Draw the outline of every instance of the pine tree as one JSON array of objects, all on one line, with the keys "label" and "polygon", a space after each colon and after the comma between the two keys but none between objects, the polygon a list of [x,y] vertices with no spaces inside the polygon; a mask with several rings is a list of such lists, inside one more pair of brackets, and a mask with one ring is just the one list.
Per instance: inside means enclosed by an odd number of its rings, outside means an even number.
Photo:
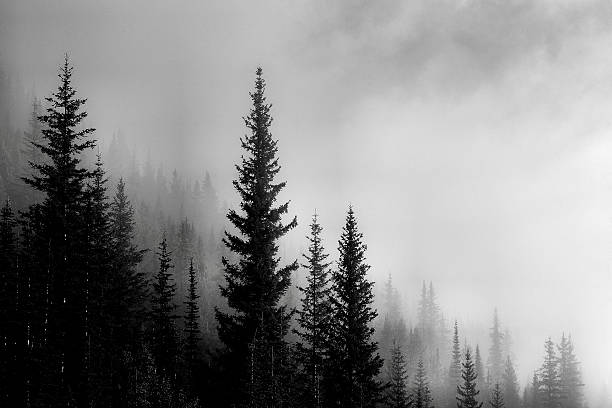
[{"label": "pine tree", "polygon": [[391,360],[388,369],[388,384],[386,405],[391,408],[405,408],[409,407],[408,392],[407,394],[406,385],[408,378],[405,358],[399,345],[394,342],[390,352]]},{"label": "pine tree", "polygon": [[505,403],[506,408],[519,408],[520,402],[519,391],[519,387],[517,378],[515,370],[512,362],[509,355],[506,360],[504,372],[502,376],[503,392]]},{"label": "pine tree", "polygon": [[168,249],[166,235],[164,234],[157,253],[159,264],[159,269],[152,284],[153,290],[151,302],[152,306],[151,316],[152,324],[152,352],[156,365],[162,374],[174,381],[176,374],[176,366],[178,350],[178,342],[175,324],[175,320],[178,316],[175,314],[176,306],[174,302],[174,298],[176,289],[170,270],[174,267],[171,263],[171,253]]},{"label": "pine tree", "polygon": [[[458,331],[457,321],[455,320],[453,336],[452,352],[451,357],[450,365],[448,373],[448,407],[454,407],[456,402],[455,397],[456,390],[461,380],[461,354]],[[478,353],[476,357],[480,357]]]},{"label": "pine tree", "polygon": [[462,366],[462,384],[457,386],[457,394],[456,399],[458,408],[481,408],[483,404],[477,401],[477,398],[480,392],[477,388],[477,376],[469,347],[465,353],[465,360]]},{"label": "pine tree", "polygon": [[200,316],[199,311],[198,300],[200,296],[198,292],[196,273],[192,257],[190,260],[188,275],[188,292],[185,303],[184,327],[184,331],[186,335],[184,347],[185,361],[187,365],[188,373],[190,382],[193,386],[195,380],[194,375],[195,370],[199,357],[200,343],[201,337],[199,323]]},{"label": "pine tree", "polygon": [[297,312],[299,328],[296,332],[303,342],[298,345],[300,362],[303,366],[306,379],[305,389],[307,405],[320,408],[323,404],[324,396],[322,395],[321,380],[323,376],[331,318],[329,263],[326,261],[328,256],[325,252],[321,240],[322,229],[315,214],[310,225],[311,233],[308,239],[310,243],[307,254],[303,254],[307,262],[303,267],[308,270],[307,281],[307,286],[299,289],[303,295],[302,302],[302,308]]},{"label": "pine tree", "polygon": [[504,398],[499,382],[496,382],[493,388],[492,393],[491,400],[489,401],[489,405],[493,408],[503,408],[505,407]]},{"label": "pine tree", "polygon": [[384,362],[377,353],[377,345],[372,339],[374,328],[370,325],[378,313],[372,308],[373,298],[372,288],[374,283],[367,280],[366,276],[369,266],[365,262],[366,246],[363,242],[362,234],[358,231],[357,224],[353,209],[349,207],[345,225],[339,243],[339,254],[338,269],[332,274],[332,299],[335,327],[330,345],[330,376],[327,380],[331,404],[340,407],[374,407],[381,397],[381,383],[376,379]]},{"label": "pine tree", "polygon": [[489,400],[488,389],[488,384],[486,383],[485,372],[482,361],[481,353],[480,352],[479,345],[476,345],[475,352],[475,369],[478,376],[477,380],[477,384],[478,388],[481,392],[482,400]]},{"label": "pine tree", "polygon": [[432,404],[433,399],[429,387],[423,362],[422,360],[419,360],[417,367],[415,378],[413,385],[412,391],[410,396],[411,408],[434,408]]},{"label": "pine tree", "polygon": [[[216,311],[219,338],[225,346],[224,364],[230,374],[239,378],[231,378],[233,387],[230,398],[235,402],[253,401],[254,395],[259,392],[267,406],[277,405],[278,396],[282,391],[279,386],[284,358],[280,353],[286,350],[285,337],[289,328],[289,310],[279,303],[290,285],[291,273],[298,268],[297,260],[283,267],[279,266],[277,241],[298,224],[295,217],[287,224],[283,224],[281,218],[288,211],[288,202],[275,207],[277,196],[285,186],[285,182],[274,183],[274,179],[280,170],[277,157],[277,142],[273,139],[269,129],[271,124],[270,105],[266,103],[265,86],[261,68],[258,68],[255,84],[255,90],[251,95],[253,106],[245,123],[250,132],[241,142],[246,155],[237,169],[239,174],[233,185],[240,195],[242,214],[230,209],[228,219],[238,231],[239,236],[226,232],[224,242],[227,248],[241,259],[234,264],[226,258],[222,260],[226,283],[221,289],[221,293],[226,299],[231,312]],[[256,381],[249,366],[257,366],[264,377]],[[261,382],[263,390],[254,387]],[[252,361],[257,356],[262,357]]]},{"label": "pine tree", "polygon": [[571,408],[575,408],[582,407],[583,401],[582,385],[581,375],[578,362],[574,353],[571,337],[566,337],[564,333],[558,346],[559,358],[559,380],[560,392],[564,407]]},{"label": "pine tree", "polygon": [[496,382],[500,380],[503,373],[503,366],[504,361],[502,353],[503,353],[503,336],[498,317],[497,309],[494,310],[493,326],[490,331],[491,346],[489,350],[488,365],[489,373],[493,382]]},{"label": "pine tree", "polygon": [[83,380],[88,378],[87,368],[88,338],[87,331],[88,289],[87,272],[87,229],[83,214],[87,198],[86,183],[93,178],[93,172],[82,166],[81,159],[83,153],[94,147],[94,141],[87,138],[95,130],[79,127],[88,114],[82,108],[86,101],[76,97],[76,91],[72,85],[72,69],[66,56],[59,73],[59,87],[47,100],[46,114],[39,117],[43,127],[43,141],[32,144],[41,151],[43,158],[40,163],[32,163],[33,174],[23,180],[44,196],[43,203],[31,206],[24,216],[24,223],[29,224],[32,253],[28,255],[33,258],[29,275],[37,278],[36,286],[40,291],[30,295],[43,301],[35,312],[42,315],[32,328],[41,345],[40,355],[44,360],[30,371],[40,374],[40,385],[32,396],[33,404],[67,404],[72,400],[82,407],[90,403],[89,390],[83,387]]},{"label": "pine tree", "polygon": [[558,361],[555,351],[554,344],[550,338],[545,341],[545,353],[543,365],[540,369],[538,385],[538,401],[543,408],[557,408],[560,402],[560,387]]}]

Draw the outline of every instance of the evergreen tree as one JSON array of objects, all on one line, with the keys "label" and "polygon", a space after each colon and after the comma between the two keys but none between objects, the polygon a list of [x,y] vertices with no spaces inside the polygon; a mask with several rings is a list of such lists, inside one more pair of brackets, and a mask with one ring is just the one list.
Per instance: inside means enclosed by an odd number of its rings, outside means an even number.
[{"label": "evergreen tree", "polygon": [[[461,379],[461,353],[459,341],[458,328],[457,321],[455,320],[453,336],[452,352],[448,376],[448,406],[453,408],[456,402],[455,397],[455,393]],[[479,354],[477,351],[477,358],[479,358]]]},{"label": "evergreen tree", "polygon": [[469,347],[465,353],[465,360],[462,366],[462,384],[457,386],[457,394],[456,399],[458,408],[481,408],[483,404],[477,400],[477,398],[480,392],[477,388],[477,376]]},{"label": "evergreen tree", "polygon": [[381,398],[381,383],[376,379],[384,362],[377,353],[377,344],[372,339],[375,330],[371,325],[377,314],[372,307],[373,297],[372,288],[374,283],[367,280],[366,276],[369,266],[365,262],[366,246],[363,242],[362,234],[358,231],[357,224],[353,209],[349,207],[345,225],[339,243],[339,254],[338,269],[332,274],[332,300],[335,326],[331,342],[330,359],[331,374],[328,380],[331,405],[345,408],[352,407],[373,407]]},{"label": "evergreen tree", "polygon": [[411,408],[434,408],[432,404],[433,399],[429,387],[423,362],[422,360],[419,360],[417,367],[415,378],[413,385],[412,391],[410,396]]},{"label": "evergreen tree", "polygon": [[512,361],[509,355],[506,360],[505,368],[503,373],[502,378],[504,401],[506,408],[519,408],[520,402],[519,391],[519,387],[517,378],[516,373]]},{"label": "evergreen tree", "polygon": [[582,385],[581,375],[578,362],[574,353],[571,337],[566,337],[564,333],[558,346],[559,358],[559,380],[560,392],[563,402],[563,407],[572,408],[582,407],[583,401]]},{"label": "evergreen tree", "polygon": [[184,331],[186,335],[184,349],[185,359],[191,384],[193,384],[195,368],[199,358],[200,343],[201,337],[199,323],[199,311],[198,300],[200,296],[198,292],[196,273],[192,257],[190,260],[188,275],[188,294],[184,303],[186,311],[184,317]]},{"label": "evergreen tree", "polygon": [[[238,231],[239,236],[226,232],[224,242],[228,249],[240,258],[238,262],[232,263],[226,258],[222,259],[226,283],[221,289],[222,296],[226,298],[230,313],[216,309],[219,337],[225,346],[224,365],[230,374],[239,378],[232,378],[233,389],[229,398],[235,402],[253,402],[255,396],[261,397],[267,406],[277,405],[279,399],[284,357],[281,353],[286,350],[285,337],[288,331],[290,312],[280,303],[290,284],[291,273],[298,268],[297,260],[283,267],[279,266],[277,241],[298,224],[295,217],[287,224],[283,224],[281,218],[288,211],[288,202],[275,207],[277,196],[285,186],[285,182],[274,183],[274,179],[280,170],[277,157],[277,142],[273,139],[269,129],[271,124],[270,105],[266,103],[265,86],[261,68],[258,68],[255,84],[255,90],[251,95],[253,106],[245,123],[250,132],[241,142],[246,154],[237,168],[239,176],[232,184],[240,194],[242,214],[230,209],[228,219]],[[262,378],[257,379],[249,366],[258,368]]]},{"label": "evergreen tree", "polygon": [[152,352],[156,365],[162,374],[171,379],[175,379],[178,348],[178,342],[175,324],[175,320],[178,316],[175,313],[176,306],[174,302],[174,298],[176,289],[170,270],[174,267],[171,263],[171,253],[168,249],[166,235],[164,234],[157,253],[159,264],[159,268],[152,285],[153,289],[152,297],[151,301],[152,305],[151,317],[152,323]]},{"label": "evergreen tree", "polygon": [[504,363],[503,354],[503,336],[498,317],[497,309],[494,310],[493,326],[490,331],[490,335],[491,343],[489,351],[488,366],[489,373],[493,382],[496,382],[500,380],[503,373]]},{"label": "evergreen tree", "polygon": [[42,203],[31,206],[24,216],[24,223],[29,224],[30,245],[32,250],[29,276],[40,281],[35,284],[40,291],[30,296],[41,300],[35,312],[43,316],[33,319],[33,332],[40,342],[40,356],[45,360],[30,370],[40,376],[37,388],[33,388],[32,403],[48,405],[75,403],[80,406],[89,405],[91,397],[89,391],[83,384],[89,377],[87,362],[88,347],[87,320],[89,282],[87,278],[87,229],[84,214],[87,197],[86,185],[94,173],[81,165],[81,154],[94,147],[94,142],[87,137],[95,130],[79,127],[88,114],[82,108],[86,101],[76,97],[76,91],[72,85],[72,69],[66,56],[59,73],[59,87],[47,100],[46,114],[38,117],[42,124],[43,141],[33,143],[42,153],[43,158],[40,163],[32,163],[33,174],[23,180],[44,196]]},{"label": "evergreen tree", "polygon": [[554,344],[550,338],[545,341],[545,353],[543,365],[540,369],[538,385],[538,401],[543,408],[555,408],[559,406],[561,397],[560,393],[561,391],[560,387],[558,361],[555,351]]},{"label": "evergreen tree", "polygon": [[481,392],[482,400],[489,400],[488,391],[489,386],[486,381],[485,374],[486,374],[483,366],[482,359],[479,347],[479,345],[476,345],[475,352],[475,369],[478,377],[477,380],[477,384],[478,388]]},{"label": "evergreen tree", "polygon": [[503,408],[505,407],[504,398],[499,382],[496,382],[493,388],[492,393],[491,400],[489,401],[489,405],[493,408]]},{"label": "evergreen tree", "polygon": [[298,345],[299,357],[306,377],[305,392],[307,405],[314,407],[321,407],[323,403],[323,398],[321,386],[327,349],[328,338],[330,330],[331,317],[329,264],[321,240],[322,229],[315,213],[310,227],[312,232],[308,238],[310,242],[308,253],[303,256],[307,262],[303,267],[308,270],[307,281],[307,286],[299,289],[303,293],[302,307],[298,312],[297,322],[299,323],[299,328],[296,332],[303,342]]},{"label": "evergreen tree", "polygon": [[390,352],[391,358],[390,364],[388,371],[387,406],[391,408],[408,408],[410,404],[409,403],[406,385],[408,378],[405,358],[399,345],[395,341]]}]

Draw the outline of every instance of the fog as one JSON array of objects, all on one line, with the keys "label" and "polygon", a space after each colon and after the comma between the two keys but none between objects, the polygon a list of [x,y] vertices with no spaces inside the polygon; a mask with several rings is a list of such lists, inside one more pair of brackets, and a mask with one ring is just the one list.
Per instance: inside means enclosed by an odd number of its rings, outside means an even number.
[{"label": "fog", "polygon": [[44,98],[56,87],[56,73],[66,51],[75,67],[75,85],[87,99],[88,120],[104,147],[119,130],[142,161],[147,157],[192,175],[213,174],[220,198],[235,209],[239,200],[231,185],[241,153],[239,139],[246,132],[241,118],[248,113],[255,68],[262,65],[274,119],[273,134],[278,140],[282,179],[288,182],[281,198],[291,200],[289,213],[298,215],[299,226],[284,240],[282,254],[286,260],[298,258],[306,246],[307,223],[316,209],[324,228],[325,245],[333,258],[347,206],[353,204],[368,247],[367,258],[379,290],[389,273],[402,295],[406,315],[414,317],[422,280],[433,281],[445,316],[468,328],[484,350],[494,308],[513,335],[519,380],[524,384],[540,364],[545,338],[571,332],[589,395],[596,399],[604,385],[612,386],[612,281],[611,277],[612,219],[612,115],[612,5],[605,1],[449,0],[419,1],[269,1],[261,2],[223,1],[18,1],[0,2],[0,61],[21,83],[25,91]]}]

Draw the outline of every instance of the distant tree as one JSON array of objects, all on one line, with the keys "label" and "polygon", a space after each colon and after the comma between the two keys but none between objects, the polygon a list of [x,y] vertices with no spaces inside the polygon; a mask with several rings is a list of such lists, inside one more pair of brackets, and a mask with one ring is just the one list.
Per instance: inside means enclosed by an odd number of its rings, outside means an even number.
[{"label": "distant tree", "polygon": [[[457,387],[460,383],[461,377],[461,352],[459,340],[457,320],[455,320],[454,326],[452,350],[448,375],[448,381],[447,385],[448,391],[448,407],[454,407],[456,400],[455,396]],[[479,358],[479,354],[477,352],[477,358]]]},{"label": "distant tree", "polygon": [[504,366],[503,351],[503,334],[500,326],[497,309],[494,310],[493,325],[490,331],[490,337],[491,343],[489,351],[488,366],[489,373],[493,382],[496,382],[500,380],[503,373]]},{"label": "distant tree", "polygon": [[378,313],[372,308],[373,298],[373,282],[367,280],[366,276],[369,266],[365,262],[366,246],[363,242],[363,235],[358,231],[357,222],[352,207],[349,207],[345,225],[339,243],[339,254],[338,269],[332,274],[332,301],[335,326],[330,344],[330,376],[326,379],[330,396],[331,405],[341,407],[374,407],[381,398],[381,384],[377,378],[384,363],[377,352],[377,344],[373,340],[374,328],[370,325]]},{"label": "distant tree", "polygon": [[510,356],[507,356],[504,372],[502,376],[502,380],[504,400],[505,406],[508,408],[519,408],[520,406],[519,386],[515,370]]},{"label": "distant tree", "polygon": [[176,368],[178,349],[178,342],[175,324],[176,317],[176,306],[174,302],[175,292],[175,285],[170,270],[174,267],[171,263],[171,253],[168,249],[165,233],[160,243],[157,254],[159,263],[159,268],[152,285],[153,289],[151,303],[152,308],[151,312],[152,330],[152,353],[157,367],[162,374],[174,380],[176,376]]},{"label": "distant tree", "polygon": [[476,345],[475,352],[475,357],[474,361],[475,363],[475,369],[478,376],[477,380],[477,384],[478,388],[481,392],[482,400],[489,400],[488,389],[489,387],[486,381],[486,373],[484,368],[480,351],[479,345]]},{"label": "distant tree", "polygon": [[310,225],[311,233],[308,239],[310,243],[308,251],[304,256],[307,262],[303,267],[307,269],[307,286],[299,288],[303,296],[301,306],[297,313],[297,321],[300,327],[295,331],[303,342],[298,344],[298,351],[299,361],[303,367],[306,380],[305,389],[307,406],[320,407],[324,404],[321,385],[321,380],[324,376],[331,321],[330,284],[329,267],[330,263],[326,261],[328,256],[325,252],[321,240],[322,229],[315,214]]},{"label": "distant tree", "polygon": [[462,366],[462,384],[457,386],[457,394],[456,399],[458,408],[481,408],[483,404],[482,402],[478,402],[477,398],[480,392],[477,388],[477,376],[469,347],[465,353],[465,360]]},{"label": "distant tree", "polygon": [[404,355],[398,343],[393,343],[391,351],[391,359],[387,374],[388,376],[388,384],[386,404],[389,408],[407,408],[410,407],[406,385],[408,378],[406,367],[406,363]]},{"label": "distant tree", "polygon": [[[288,202],[275,207],[277,196],[285,186],[285,182],[275,183],[274,180],[280,170],[277,157],[277,142],[273,139],[269,129],[271,124],[270,105],[266,103],[265,86],[261,68],[256,73],[255,90],[251,95],[253,106],[245,122],[249,132],[241,142],[246,155],[238,167],[238,179],[232,183],[240,195],[242,214],[230,209],[228,219],[238,231],[237,235],[226,232],[224,242],[226,247],[240,259],[235,264],[224,257],[222,261],[226,283],[221,288],[221,294],[227,301],[230,311],[216,310],[219,338],[225,344],[224,364],[231,376],[232,389],[230,399],[235,403],[246,403],[250,401],[253,407],[255,397],[261,397],[263,405],[274,406],[278,404],[284,391],[281,388],[284,356],[280,353],[287,350],[285,338],[289,328],[290,313],[280,301],[290,285],[291,273],[298,268],[297,260],[283,267],[279,267],[278,240],[298,224],[295,217],[287,224],[283,224],[281,218],[288,211]],[[256,367],[263,377],[257,379],[250,367]]]},{"label": "distant tree", "polygon": [[491,398],[489,401],[489,405],[493,408],[504,408],[505,406],[504,399],[504,395],[502,392],[499,382],[496,382],[492,390],[492,393]]},{"label": "distant tree", "polygon": [[410,397],[411,408],[433,408],[432,402],[433,400],[426,375],[424,365],[422,360],[419,360],[416,372],[412,390]]},{"label": "distant tree", "polygon": [[561,397],[561,391],[559,375],[558,359],[555,350],[554,344],[550,338],[545,341],[545,354],[543,363],[539,373],[538,390],[538,402],[542,408],[555,408],[559,406]]},{"label": "distant tree", "polygon": [[198,284],[196,275],[196,271],[192,257],[190,261],[188,273],[188,293],[186,297],[185,306],[184,325],[185,339],[184,350],[185,360],[187,367],[190,385],[194,385],[194,376],[200,352],[200,346],[201,336],[199,324],[200,319],[198,301],[200,297],[198,293]]},{"label": "distant tree", "polygon": [[560,394],[562,399],[563,407],[572,408],[582,407],[583,403],[583,393],[582,388],[583,386],[579,364],[574,353],[571,336],[567,337],[563,334],[560,344],[558,345],[559,359],[559,378]]}]

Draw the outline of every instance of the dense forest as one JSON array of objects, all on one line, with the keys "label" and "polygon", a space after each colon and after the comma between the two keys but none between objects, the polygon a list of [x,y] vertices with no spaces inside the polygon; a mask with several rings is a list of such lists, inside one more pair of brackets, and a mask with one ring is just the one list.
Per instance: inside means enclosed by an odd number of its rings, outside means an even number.
[{"label": "dense forest", "polygon": [[[140,165],[118,132],[104,154],[96,142],[95,129],[87,127],[86,101],[74,86],[72,65],[67,56],[59,71],[57,88],[41,101],[35,97],[9,98],[11,82],[7,75],[0,76],[0,192],[3,202],[0,219],[0,407],[255,407],[576,408],[585,406],[580,366],[569,333],[558,333],[557,338],[534,339],[543,344],[540,367],[534,367],[532,379],[526,383],[517,378],[511,335],[492,306],[488,343],[471,343],[456,320],[446,318],[439,305],[433,282],[424,282],[422,288],[407,289],[420,303],[413,323],[403,313],[399,292],[390,277],[383,284],[379,300],[370,276],[365,237],[360,233],[358,208],[347,205],[343,229],[336,246],[321,239],[324,226],[314,212],[305,241],[306,253],[280,258],[282,237],[298,225],[289,204],[276,199],[286,184],[279,176],[281,156],[271,132],[272,118],[261,67],[256,72],[250,110],[244,118],[247,135],[235,141],[243,147],[233,186],[241,201],[237,209],[222,203],[209,173],[196,180],[173,171],[170,176],[148,159]],[[14,112],[28,108],[31,112],[26,130],[18,128]]]}]

